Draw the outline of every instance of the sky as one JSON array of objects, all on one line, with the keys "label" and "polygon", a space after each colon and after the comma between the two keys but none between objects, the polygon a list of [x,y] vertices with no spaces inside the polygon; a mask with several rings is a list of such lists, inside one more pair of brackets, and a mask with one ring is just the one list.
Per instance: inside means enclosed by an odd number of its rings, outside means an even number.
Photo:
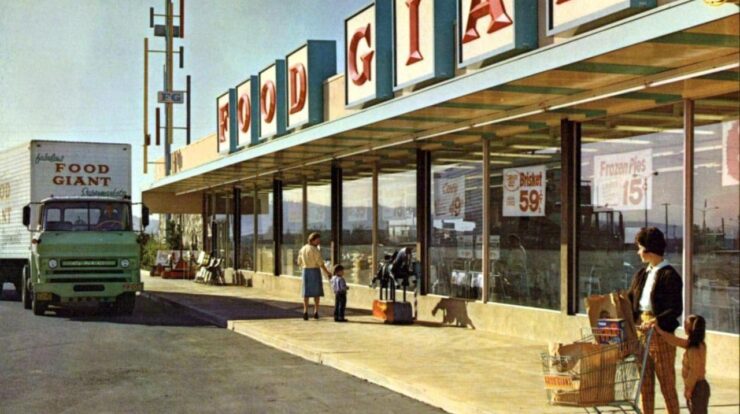
[{"label": "sky", "polygon": [[[155,38],[149,26],[149,7],[155,7],[155,13],[164,13],[165,2],[161,0],[0,0],[0,146],[0,150],[34,139],[67,140],[126,143],[133,145],[133,199],[139,202],[142,190],[148,188],[152,181],[152,168],[147,177],[142,174],[143,108],[143,38],[149,36],[150,49],[164,49],[164,38]],[[175,47],[185,46],[185,69],[175,69],[175,89],[185,90],[185,75],[192,76],[192,139],[197,139],[215,131],[215,99],[219,95],[298,47],[307,40],[334,40],[341,46],[344,20],[368,4],[371,0],[186,0],[185,39],[175,39]],[[149,62],[149,130],[154,137],[154,112],[157,91],[162,89],[164,54],[151,54]],[[185,126],[185,106],[175,105],[175,126]],[[185,144],[185,132],[175,130],[173,150]],[[150,160],[163,157],[163,147],[150,147]],[[343,47],[337,49],[337,68],[343,67]],[[175,13],[178,14],[179,1],[175,1]]]}]

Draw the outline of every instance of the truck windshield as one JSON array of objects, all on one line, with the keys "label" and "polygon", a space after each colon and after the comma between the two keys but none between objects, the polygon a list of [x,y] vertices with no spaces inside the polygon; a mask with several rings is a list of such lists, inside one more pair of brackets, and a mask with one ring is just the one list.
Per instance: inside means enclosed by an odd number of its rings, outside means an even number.
[{"label": "truck windshield", "polygon": [[131,217],[129,204],[121,202],[91,201],[72,201],[68,202],[56,201],[47,203],[44,207],[44,230],[51,231],[131,231]]}]

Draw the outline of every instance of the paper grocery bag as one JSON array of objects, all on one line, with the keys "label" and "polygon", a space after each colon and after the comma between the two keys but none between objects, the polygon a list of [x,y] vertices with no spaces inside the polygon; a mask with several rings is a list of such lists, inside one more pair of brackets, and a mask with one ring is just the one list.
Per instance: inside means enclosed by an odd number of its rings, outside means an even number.
[{"label": "paper grocery bag", "polygon": [[622,317],[619,313],[617,307],[616,302],[612,300],[612,294],[607,294],[605,295],[593,295],[589,296],[584,299],[586,309],[591,327],[597,326],[598,319],[616,319]]},{"label": "paper grocery bag", "polygon": [[603,295],[593,295],[585,298],[585,305],[591,327],[597,326],[598,319],[608,318],[617,319],[624,319],[625,323],[625,342],[632,343],[637,340],[637,334],[632,312],[632,305],[625,291],[618,291]]}]

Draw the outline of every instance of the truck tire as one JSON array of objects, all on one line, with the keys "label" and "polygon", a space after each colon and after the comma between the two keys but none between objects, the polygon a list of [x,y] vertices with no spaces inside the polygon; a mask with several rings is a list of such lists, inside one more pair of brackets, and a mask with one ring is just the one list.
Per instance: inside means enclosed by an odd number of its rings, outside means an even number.
[{"label": "truck tire", "polygon": [[39,316],[43,316],[45,313],[48,306],[48,303],[44,301],[39,301],[34,298],[31,305],[33,314]]},{"label": "truck tire", "polygon": [[127,292],[117,297],[116,302],[116,313],[120,315],[126,315],[124,316],[132,315],[135,307],[136,296],[135,292]]},{"label": "truck tire", "polygon": [[21,289],[21,299],[24,309],[32,309],[32,298],[29,283],[30,285],[30,281],[28,276],[29,270],[28,265],[25,265],[22,272]]}]

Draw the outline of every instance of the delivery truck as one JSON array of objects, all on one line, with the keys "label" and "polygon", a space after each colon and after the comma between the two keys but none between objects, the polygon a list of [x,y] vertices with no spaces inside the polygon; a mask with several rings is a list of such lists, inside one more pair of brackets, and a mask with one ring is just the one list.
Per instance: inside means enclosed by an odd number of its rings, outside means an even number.
[{"label": "delivery truck", "polygon": [[[71,303],[92,301],[124,315],[134,311],[136,292],[143,290],[139,272],[140,256],[137,234],[133,226],[131,195],[131,146],[126,144],[94,143],[35,140],[0,152],[0,282],[13,283],[25,308],[41,316],[52,306],[65,306]],[[148,210],[142,205],[142,225],[148,224]]]}]

